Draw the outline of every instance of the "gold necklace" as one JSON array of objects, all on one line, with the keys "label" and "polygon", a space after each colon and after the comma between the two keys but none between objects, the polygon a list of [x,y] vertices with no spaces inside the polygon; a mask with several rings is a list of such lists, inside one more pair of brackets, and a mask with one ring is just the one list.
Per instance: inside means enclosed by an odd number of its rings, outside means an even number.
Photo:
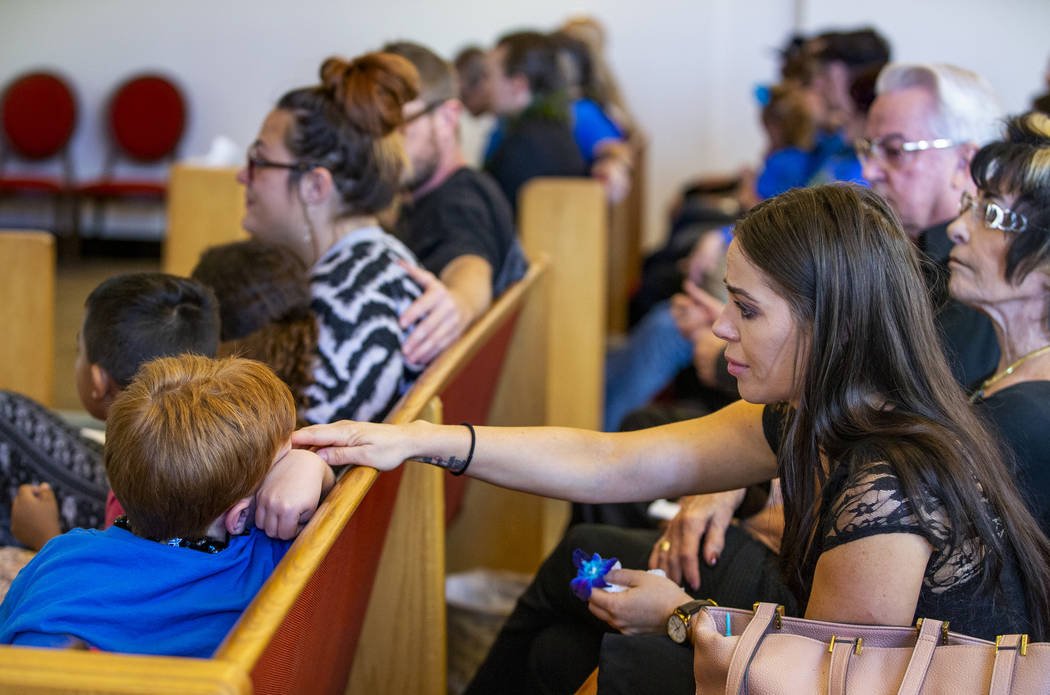
[{"label": "gold necklace", "polygon": [[983,397],[985,391],[992,385],[1014,372],[1016,368],[1029,359],[1036,357],[1045,353],[1050,352],[1050,345],[1048,345],[1023,355],[1002,371],[985,380],[980,387],[971,397],[970,401],[975,401],[979,398]]}]

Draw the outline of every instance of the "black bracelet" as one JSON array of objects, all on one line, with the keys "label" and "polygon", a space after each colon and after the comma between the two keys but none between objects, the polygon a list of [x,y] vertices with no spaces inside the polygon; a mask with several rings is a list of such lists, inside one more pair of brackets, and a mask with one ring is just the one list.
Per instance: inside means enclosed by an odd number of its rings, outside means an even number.
[{"label": "black bracelet", "polygon": [[455,476],[460,476],[464,474],[469,466],[472,460],[475,448],[476,440],[476,434],[473,426],[470,423],[464,422],[460,424],[468,428],[471,436],[471,442],[467,459],[463,467],[456,471],[451,471],[451,474]]}]

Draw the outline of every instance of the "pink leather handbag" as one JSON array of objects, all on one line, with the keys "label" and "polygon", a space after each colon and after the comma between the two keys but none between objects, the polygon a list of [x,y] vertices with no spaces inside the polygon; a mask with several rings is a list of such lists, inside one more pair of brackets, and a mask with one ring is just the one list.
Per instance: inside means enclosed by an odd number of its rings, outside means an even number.
[{"label": "pink leather handbag", "polygon": [[1026,635],[1005,635],[994,643],[950,632],[945,622],[921,619],[916,628],[855,625],[783,617],[782,607],[761,602],[751,611],[711,606],[705,608],[690,619],[697,695],[784,695],[825,693],[834,695],[956,695],[972,693],[1042,695],[1050,694],[1050,643],[1029,643]]}]

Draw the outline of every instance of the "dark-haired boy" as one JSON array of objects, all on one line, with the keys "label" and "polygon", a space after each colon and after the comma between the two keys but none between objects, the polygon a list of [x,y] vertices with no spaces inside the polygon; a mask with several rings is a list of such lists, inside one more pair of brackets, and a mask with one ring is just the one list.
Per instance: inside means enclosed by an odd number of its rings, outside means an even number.
[{"label": "dark-haired boy", "polygon": [[290,449],[290,439],[295,423],[295,407],[290,391],[265,364],[237,358],[217,360],[187,354],[148,362],[113,401],[108,413],[105,464],[113,489],[127,513],[106,531],[78,529],[52,539],[15,579],[0,609],[0,642],[34,646],[66,647],[74,639],[106,651],[209,657],[286,552],[290,542],[270,538],[260,529],[252,529],[256,496],[260,495],[260,517],[272,514],[259,487],[294,480],[276,497],[312,500],[311,510],[334,480],[330,468],[312,452]]},{"label": "dark-haired boy", "polygon": [[[85,410],[98,420],[105,420],[110,405],[143,363],[159,357],[190,353],[214,357],[219,343],[220,320],[217,301],[212,291],[194,280],[160,273],[130,273],[106,279],[86,298],[83,324],[77,336],[76,387]],[[102,527],[108,486],[102,464],[102,446],[86,438],[51,411],[19,394],[0,391],[0,489],[13,506],[0,505],[0,545],[12,545],[16,539],[32,549],[38,549],[50,538],[72,527]]]}]

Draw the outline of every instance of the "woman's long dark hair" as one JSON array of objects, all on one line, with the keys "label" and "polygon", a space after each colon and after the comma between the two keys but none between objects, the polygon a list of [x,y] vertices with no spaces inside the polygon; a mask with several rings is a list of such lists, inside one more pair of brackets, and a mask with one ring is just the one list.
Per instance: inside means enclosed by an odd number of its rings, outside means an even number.
[{"label": "woman's long dark hair", "polygon": [[757,205],[736,228],[736,239],[742,253],[768,276],[774,288],[788,302],[801,329],[803,364],[797,377],[798,407],[780,442],[779,466],[784,493],[786,522],[780,559],[786,580],[800,597],[807,598],[811,585],[803,569],[814,564],[814,532],[820,520],[820,491],[828,467],[853,464],[859,452],[874,453],[892,466],[920,524],[935,538],[933,511],[920,502],[933,494],[943,505],[949,550],[975,538],[981,543],[981,591],[991,591],[1013,553],[1024,581],[1030,621],[1037,635],[1046,635],[1050,617],[1050,543],[1025,507],[993,437],[978,417],[949,370],[938,338],[915,251],[886,202],[866,188],[840,184],[791,191]]},{"label": "woman's long dark hair", "polygon": [[313,382],[313,365],[316,354],[318,327],[312,310],[308,271],[304,263],[294,254],[285,249],[255,240],[246,240],[206,249],[192,272],[192,277],[213,290],[218,300],[221,320],[220,356],[237,356],[258,360],[269,366],[292,392],[300,422],[306,423],[301,416],[309,406],[305,391]]}]

